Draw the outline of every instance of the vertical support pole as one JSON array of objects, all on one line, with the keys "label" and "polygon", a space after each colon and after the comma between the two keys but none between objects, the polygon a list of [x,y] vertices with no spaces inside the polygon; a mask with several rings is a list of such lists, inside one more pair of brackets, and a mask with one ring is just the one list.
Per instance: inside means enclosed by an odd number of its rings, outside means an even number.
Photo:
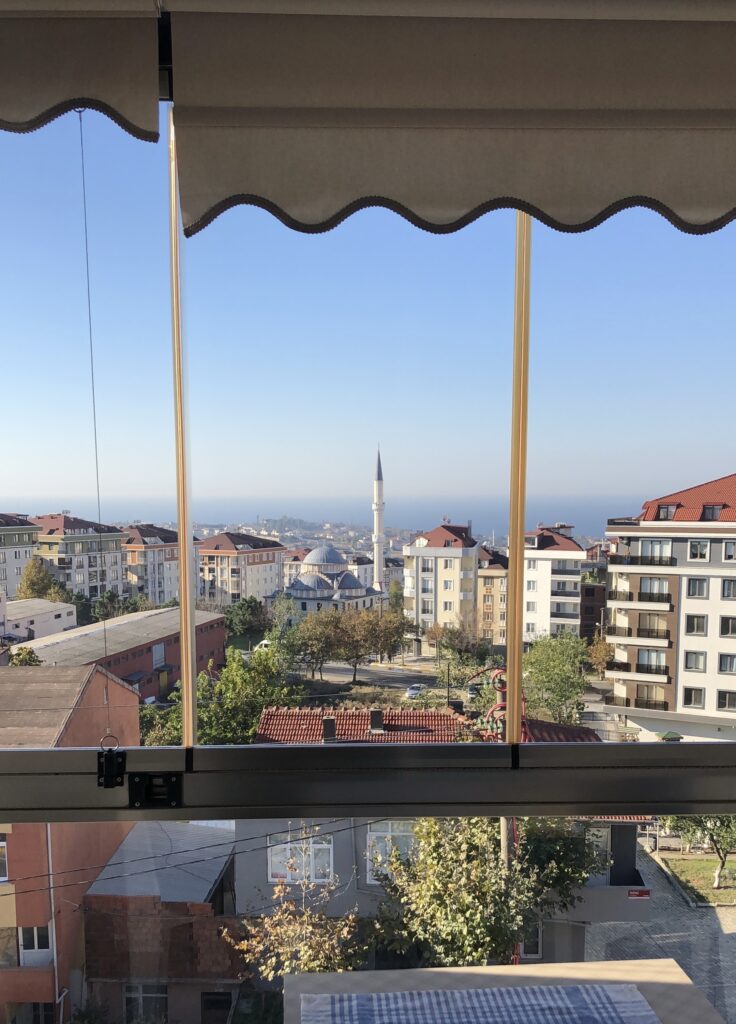
[{"label": "vertical support pole", "polygon": [[507,607],[507,673],[506,742],[516,744],[521,743],[523,622],[524,551],[527,443],[531,237],[532,222],[530,215],[517,211],[516,228],[514,345],[512,407],[508,584]]},{"label": "vertical support pole", "polygon": [[194,561],[193,538],[189,494],[187,427],[185,407],[185,372],[182,337],[179,202],[176,143],[173,116],[173,103],[168,112],[171,306],[175,427],[177,516],[179,575],[180,645],[182,708],[182,743],[186,748],[195,745],[197,732],[196,680],[196,646],[193,581]]}]

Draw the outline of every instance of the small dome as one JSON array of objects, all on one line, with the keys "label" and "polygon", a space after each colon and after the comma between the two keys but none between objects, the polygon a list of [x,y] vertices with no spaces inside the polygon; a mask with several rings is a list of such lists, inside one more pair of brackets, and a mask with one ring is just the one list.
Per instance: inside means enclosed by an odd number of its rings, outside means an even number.
[{"label": "small dome", "polygon": [[364,589],[364,585],[350,572],[346,571],[339,576],[336,581],[336,588],[341,591],[362,590]]},{"label": "small dome", "polygon": [[289,590],[310,590],[323,591],[332,589],[330,582],[323,577],[315,573],[305,573],[298,576],[290,585]]},{"label": "small dome", "polygon": [[304,565],[324,565],[347,566],[347,561],[332,545],[325,545],[316,548],[307,554],[303,562]]}]

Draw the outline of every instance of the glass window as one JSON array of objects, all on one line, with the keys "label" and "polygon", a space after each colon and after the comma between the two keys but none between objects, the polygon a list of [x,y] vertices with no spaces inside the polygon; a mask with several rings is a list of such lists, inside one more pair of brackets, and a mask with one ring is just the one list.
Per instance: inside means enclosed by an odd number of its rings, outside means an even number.
[{"label": "glass window", "polygon": [[672,520],[674,517],[676,506],[674,505],[658,505],[657,519],[662,520]]},{"label": "glass window", "polygon": [[701,540],[691,540],[689,543],[689,560],[698,560],[709,561],[709,541]]},{"label": "glass window", "polygon": [[719,654],[719,672],[732,674],[736,672],[736,655],[728,654]]},{"label": "glass window", "polygon": [[527,562],[527,568],[530,570],[536,570],[537,568],[537,560],[535,559],[528,559]]},{"label": "glass window", "polygon": [[409,819],[397,819],[370,823],[368,829],[366,855],[367,865],[367,881],[372,884],[380,884],[376,875],[385,869],[391,851],[395,849],[401,858],[405,859],[409,856],[413,842],[413,822]]},{"label": "glass window", "polygon": [[[443,568],[446,570],[452,569],[453,565],[453,560],[446,557],[443,561]],[[429,560],[424,559],[423,562],[428,562]],[[431,564],[429,571],[431,571]],[[423,567],[423,571],[425,571],[424,566]]]},{"label": "glass window", "polygon": [[542,927],[540,921],[534,921],[525,927],[522,940],[520,944],[520,955],[521,959],[531,960],[533,959],[537,960],[542,958]]},{"label": "glass window", "polygon": [[49,939],[49,931],[48,926],[40,926],[36,927],[23,927],[20,929],[21,935],[21,943],[24,951],[41,950],[46,950],[50,948]]},{"label": "glass window", "polygon": [[305,881],[317,883],[326,883],[332,879],[332,835],[312,834],[306,831],[275,834],[268,837],[268,867],[269,881],[273,883],[283,882],[290,883]]},{"label": "glass window", "polygon": [[702,520],[707,521],[711,521],[718,520],[722,509],[723,509],[723,505],[703,505]]},{"label": "glass window", "polygon": [[149,1020],[166,1021],[168,1008],[167,986],[160,984],[125,984],[125,1014],[126,1024],[130,1024],[142,1020]]},{"label": "glass window", "polygon": [[667,539],[645,539],[641,541],[641,553],[644,558],[656,560],[668,560],[671,556],[671,541]]},{"label": "glass window", "polygon": [[448,612],[453,612],[453,601],[443,601],[443,611]]},{"label": "glass window", "polygon": [[537,608],[537,603],[534,601],[526,601],[526,612],[536,612]]},{"label": "glass window", "polygon": [[685,669],[691,671],[705,672],[706,667],[706,652],[685,651]]},{"label": "glass window", "polygon": [[454,584],[453,580],[447,580],[447,579],[443,581],[443,589],[446,590],[452,590]]},{"label": "glass window", "polygon": [[[421,563],[421,572],[433,572],[433,563],[432,559],[426,558],[422,558]],[[444,560],[447,562],[448,560]]]},{"label": "glass window", "polygon": [[720,622],[720,635],[723,637],[736,637],[736,616],[722,616]]},{"label": "glass window", "polygon": [[722,580],[722,599],[727,600],[732,600],[736,599],[736,579],[730,578]]},{"label": "glass window", "polygon": [[717,696],[717,710],[723,710],[736,711],[736,691],[718,691]]},{"label": "glass window", "polygon": [[736,541],[724,541],[724,560],[733,560],[736,556]]},{"label": "glass window", "polygon": [[707,631],[707,616],[701,615],[686,615],[686,633],[692,635],[706,635]]},{"label": "glass window", "polygon": [[683,707],[704,708],[704,694],[705,692],[703,688],[684,687],[683,692]]},{"label": "glass window", "polygon": [[534,580],[528,580],[526,584],[526,588],[528,592],[536,592],[537,588],[537,582]]},{"label": "glass window", "polygon": [[32,1003],[31,1019],[32,1018],[31,1024],[54,1024],[54,1003]]},{"label": "glass window", "polygon": [[687,579],[687,596],[695,598],[708,598],[708,582],[707,578],[691,578],[693,577]]}]

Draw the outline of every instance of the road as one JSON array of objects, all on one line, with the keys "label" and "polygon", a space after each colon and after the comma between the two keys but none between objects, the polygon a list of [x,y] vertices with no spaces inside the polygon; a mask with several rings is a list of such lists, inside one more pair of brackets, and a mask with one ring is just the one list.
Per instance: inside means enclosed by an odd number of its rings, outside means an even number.
[{"label": "road", "polygon": [[638,853],[638,867],[645,883],[652,891],[652,916],[649,921],[629,923],[613,922],[591,925],[586,934],[586,960],[618,960],[668,957],[675,959],[696,985],[700,987],[728,1024],[736,1024],[736,907],[710,908],[691,908],[673,889],[655,863],[640,847]]},{"label": "road", "polygon": [[[357,680],[359,684],[376,686],[378,688],[404,690],[411,684],[417,682],[432,686],[436,681],[436,674],[432,671],[433,665],[428,660],[401,665],[400,661],[392,665],[375,663],[359,666]],[[325,681],[350,684],[352,681],[353,671],[351,667],[343,664],[329,664],[324,667],[323,674]]]}]

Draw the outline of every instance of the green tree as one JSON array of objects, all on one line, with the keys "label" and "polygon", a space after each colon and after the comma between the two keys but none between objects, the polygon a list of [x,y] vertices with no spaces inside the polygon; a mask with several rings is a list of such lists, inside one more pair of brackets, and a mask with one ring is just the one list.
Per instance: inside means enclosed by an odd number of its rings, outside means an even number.
[{"label": "green tree", "polygon": [[518,821],[518,843],[508,866],[503,862],[498,819],[473,817],[419,819],[415,828],[413,848],[404,859],[394,847],[385,862],[376,866],[389,901],[381,907],[377,926],[380,944],[397,951],[417,950],[421,966],[481,966],[493,961],[509,963],[528,923],[566,910],[581,899],[580,889],[593,871],[600,870],[602,860],[580,826],[566,819],[525,819]]},{"label": "green tree", "polygon": [[123,607],[123,603],[119,595],[109,590],[102,593],[93,606],[92,612],[95,619],[102,621],[121,615],[124,611]]},{"label": "green tree", "polygon": [[406,620],[403,611],[390,611],[381,613],[375,611],[371,613],[375,623],[375,640],[376,646],[375,651],[382,661],[386,657],[390,663],[401,651],[405,633]]},{"label": "green tree", "polygon": [[546,710],[555,722],[562,724],[574,724],[578,722],[580,713],[583,709],[582,697],[585,690],[584,668],[587,657],[587,646],[585,640],[574,634],[566,633],[543,637],[534,642],[523,660],[524,684],[529,712],[533,713]]},{"label": "green tree", "polygon": [[299,658],[311,672],[311,676],[314,680],[317,670],[321,680],[323,676],[323,667],[326,661],[335,656],[339,639],[339,618],[337,613],[331,611],[308,614],[296,627],[296,638]]},{"label": "green tree", "polygon": [[[204,745],[246,744],[254,741],[261,712],[271,706],[297,706],[304,695],[300,688],[285,685],[283,675],[279,669],[277,656],[271,649],[254,651],[247,665],[238,649],[228,648],[226,655],[226,665],[218,675],[210,672],[201,672],[197,680],[198,742]],[[181,744],[182,726],[181,687],[177,684],[166,707],[145,706],[141,707],[141,730],[145,745],[177,745]]]},{"label": "green tree", "polygon": [[404,605],[403,584],[398,580],[393,580],[389,583],[388,592],[388,604],[389,610],[393,612],[404,613]]},{"label": "green tree", "polygon": [[77,624],[80,626],[91,624],[95,619],[90,598],[81,592],[73,593],[66,592],[64,600],[75,605]]},{"label": "green tree", "polygon": [[663,821],[667,830],[679,834],[688,845],[694,842],[706,841],[716,855],[717,863],[714,872],[713,889],[721,888],[721,875],[730,853],[736,849],[736,816],[722,815],[720,816],[669,816]]},{"label": "green tree", "polygon": [[9,665],[14,667],[27,666],[37,666],[42,664],[42,661],[33,649],[24,645],[15,649],[9,656]]},{"label": "green tree", "polygon": [[45,598],[51,587],[56,585],[56,581],[40,557],[33,557],[26,565],[21,576],[16,592],[16,598],[20,600]]},{"label": "green tree", "polygon": [[588,652],[588,659],[592,667],[598,674],[600,680],[604,679],[605,671],[608,662],[612,660],[614,656],[614,647],[606,641],[600,629],[598,629],[594,638],[589,645]]},{"label": "green tree", "polygon": [[264,631],[268,625],[268,615],[262,603],[254,595],[241,600],[225,609],[225,617],[228,636],[241,636],[247,634],[259,633]]},{"label": "green tree", "polygon": [[337,633],[337,642],[336,649],[338,657],[352,667],[353,671],[352,683],[356,683],[358,666],[366,662],[369,656],[375,650],[375,632],[372,619],[366,614],[354,609],[349,609],[340,614],[336,619]]}]

